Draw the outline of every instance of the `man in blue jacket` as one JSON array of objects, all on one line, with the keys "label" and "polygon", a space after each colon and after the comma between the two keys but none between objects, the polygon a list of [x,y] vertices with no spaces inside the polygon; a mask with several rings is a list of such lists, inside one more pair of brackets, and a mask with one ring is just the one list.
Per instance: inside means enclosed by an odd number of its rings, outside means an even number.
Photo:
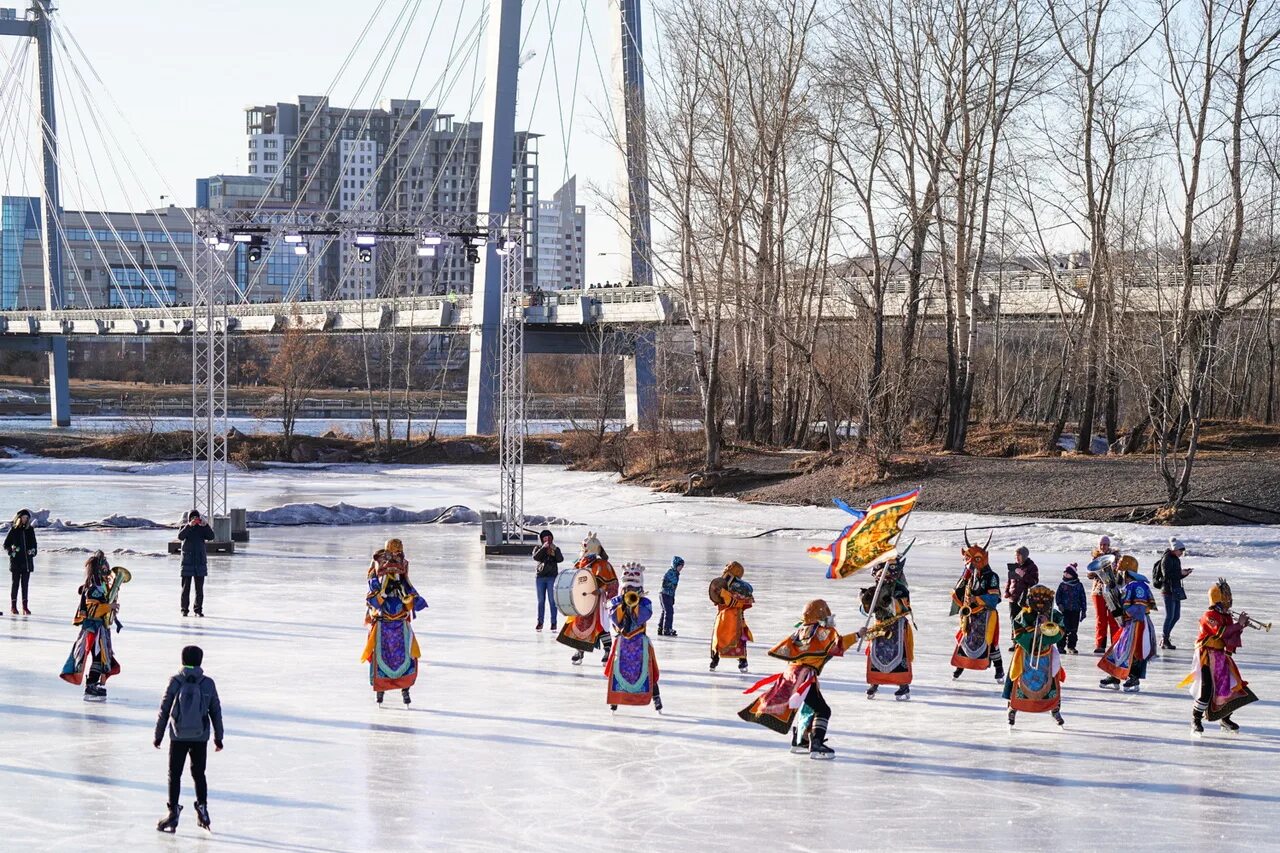
[{"label": "man in blue jacket", "polygon": [[215,751],[223,750],[223,724],[220,703],[214,681],[203,674],[201,667],[204,652],[197,646],[186,646],[182,652],[183,670],[172,677],[164,695],[157,720],[153,745],[159,750],[167,726],[170,737],[168,788],[168,815],[157,824],[158,831],[174,833],[182,807],[179,803],[182,773],[188,756],[191,762],[191,774],[195,785],[197,821],[201,828],[210,829],[210,820],[207,805],[207,783],[205,774],[209,738],[212,729]]},{"label": "man in blue jacket", "polygon": [[181,567],[182,581],[181,610],[184,617],[189,614],[190,593],[193,580],[195,587],[195,615],[203,618],[204,581],[208,572],[206,543],[213,540],[215,536],[210,526],[204,522],[197,510],[193,509],[188,513],[187,522],[179,531],[178,538],[181,543],[182,562]]}]

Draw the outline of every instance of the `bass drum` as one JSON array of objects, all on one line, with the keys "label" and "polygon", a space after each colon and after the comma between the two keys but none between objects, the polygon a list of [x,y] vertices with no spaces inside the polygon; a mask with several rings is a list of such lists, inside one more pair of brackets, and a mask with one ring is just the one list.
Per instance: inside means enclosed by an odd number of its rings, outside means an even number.
[{"label": "bass drum", "polygon": [[595,579],[590,571],[573,568],[560,572],[555,582],[554,595],[555,602],[562,615],[573,617],[589,615],[595,608],[597,601],[597,591]]}]

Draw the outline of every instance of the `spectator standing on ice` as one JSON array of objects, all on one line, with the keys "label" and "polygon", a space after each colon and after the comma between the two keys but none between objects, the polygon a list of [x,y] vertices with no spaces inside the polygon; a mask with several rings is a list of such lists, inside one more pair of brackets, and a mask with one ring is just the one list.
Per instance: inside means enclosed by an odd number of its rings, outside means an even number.
[{"label": "spectator standing on ice", "polygon": [[[1013,620],[1022,612],[1028,591],[1039,583],[1038,568],[1029,555],[1029,550],[1025,545],[1017,548],[1015,552],[1015,562],[1008,565],[1008,574],[1005,591],[1005,597],[1009,603],[1011,630],[1011,638],[1014,634]],[[1010,651],[1014,650],[1016,646],[1010,645]]]},{"label": "spectator standing on ice", "polygon": [[672,558],[671,568],[664,574],[661,590],[661,596],[662,612],[658,632],[659,636],[667,636],[674,637],[679,636],[673,627],[674,601],[684,561],[681,557],[676,556]]},{"label": "spectator standing on ice", "polygon": [[181,610],[184,617],[189,615],[190,594],[193,580],[195,588],[194,613],[199,617],[203,617],[204,582],[208,572],[206,543],[215,539],[213,531],[203,520],[197,510],[193,509],[187,514],[187,522],[179,531],[178,538],[181,543],[182,565],[181,571],[182,579]]},{"label": "spectator standing on ice", "polygon": [[536,631],[542,631],[544,622],[544,606],[550,610],[550,627],[552,631],[557,630],[557,622],[558,610],[554,600],[554,586],[559,570],[559,565],[563,560],[562,552],[554,543],[554,536],[550,530],[542,530],[539,535],[540,543],[534,550],[533,555],[536,565],[537,616]]},{"label": "spectator standing on ice", "polygon": [[1181,564],[1181,559],[1185,554],[1185,546],[1177,537],[1170,537],[1169,547],[1156,564],[1153,575],[1153,584],[1163,595],[1164,613],[1162,632],[1161,649],[1176,650],[1176,646],[1172,643],[1171,634],[1180,618],[1181,602],[1187,598],[1183,582],[1193,569],[1184,569]]},{"label": "spectator standing on ice", "polygon": [[4,550],[9,556],[12,577],[11,590],[11,613],[18,616],[18,595],[21,590],[23,615],[30,615],[28,596],[29,579],[34,567],[34,558],[37,553],[37,542],[31,519],[30,511],[24,508],[18,512],[4,541]]},{"label": "spectator standing on ice", "polygon": [[1063,615],[1064,642],[1066,650],[1071,654],[1078,654],[1077,647],[1079,626],[1087,612],[1087,597],[1083,584],[1079,581],[1077,565],[1073,562],[1064,569],[1062,582],[1058,586],[1055,596],[1056,607]]},{"label": "spectator standing on ice", "polygon": [[187,646],[182,651],[182,670],[171,678],[164,695],[157,720],[152,744],[160,750],[167,724],[170,740],[168,779],[168,815],[157,824],[158,831],[173,833],[179,823],[181,779],[188,757],[196,793],[195,807],[198,825],[205,829],[211,828],[207,804],[208,791],[205,771],[208,753],[208,741],[212,732],[216,752],[222,750],[224,733],[220,702],[214,681],[202,673],[203,650],[197,646]]}]

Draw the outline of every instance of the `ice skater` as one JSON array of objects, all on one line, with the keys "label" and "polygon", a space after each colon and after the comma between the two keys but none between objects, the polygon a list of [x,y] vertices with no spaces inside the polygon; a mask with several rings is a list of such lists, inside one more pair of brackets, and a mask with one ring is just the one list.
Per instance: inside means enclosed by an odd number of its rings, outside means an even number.
[{"label": "ice skater", "polygon": [[1088,597],[1079,579],[1077,565],[1072,563],[1064,568],[1061,582],[1058,586],[1055,595],[1055,603],[1063,616],[1064,646],[1066,652],[1070,654],[1079,654],[1077,650],[1079,627],[1087,615],[1087,607]]},{"label": "ice skater", "polygon": [[621,705],[643,706],[652,702],[655,710],[660,713],[663,707],[659,689],[659,671],[653,647],[646,633],[646,624],[652,616],[652,602],[644,593],[644,566],[630,561],[622,566],[622,592],[607,603],[610,623],[616,635],[605,670],[607,685],[606,701],[614,712]]},{"label": "ice skater", "polygon": [[1233,619],[1233,596],[1229,583],[1221,577],[1209,590],[1210,607],[1200,619],[1195,670],[1177,686],[1182,687],[1191,686],[1194,700],[1192,715],[1192,731],[1196,736],[1203,733],[1203,720],[1217,721],[1224,731],[1236,733],[1240,727],[1232,719],[1233,713],[1258,698],[1243,679],[1233,655],[1242,645],[1242,635],[1245,628],[1256,625],[1245,612]]},{"label": "ice skater", "polygon": [[182,670],[170,679],[161,704],[155,728],[153,746],[160,750],[167,726],[170,739],[168,770],[168,814],[156,824],[159,831],[172,833],[176,831],[182,806],[179,802],[182,774],[188,758],[196,794],[195,807],[198,825],[205,830],[211,830],[206,773],[209,739],[212,732],[215,751],[222,751],[224,730],[220,703],[215,683],[202,670],[203,650],[195,645],[185,647],[181,654]]},{"label": "ice skater", "polygon": [[910,683],[913,679],[914,633],[911,622],[911,603],[905,577],[905,557],[901,556],[894,560],[882,564],[872,572],[877,582],[876,587],[864,588],[861,593],[862,614],[873,616],[873,622],[868,631],[866,680],[869,685],[866,694],[868,699],[873,699],[881,685],[898,685],[893,697],[900,701],[910,700]]},{"label": "ice skater", "polygon": [[1039,583],[1038,567],[1030,557],[1028,547],[1024,545],[1017,548],[1015,552],[1015,562],[1007,564],[1008,572],[1006,582],[1005,597],[1008,601],[1011,624],[1011,644],[1009,651],[1015,651],[1013,643],[1014,631],[1011,623],[1021,612],[1025,605],[1025,596],[1030,589]]},{"label": "ice skater", "polygon": [[1025,607],[1014,620],[1015,649],[1004,686],[1003,696],[1008,702],[1008,726],[1014,726],[1017,712],[1041,713],[1048,711],[1059,726],[1064,725],[1061,709],[1061,684],[1067,678],[1061,664],[1059,645],[1063,638],[1063,614],[1053,608],[1055,593],[1046,586],[1038,585],[1027,591]]},{"label": "ice skater", "polygon": [[[1093,572],[1087,572],[1086,577],[1092,581],[1091,595],[1095,620],[1095,643],[1094,654],[1104,654],[1107,650],[1109,640],[1119,629],[1119,625],[1108,607],[1106,598],[1103,594],[1105,583],[1101,576]],[[1109,554],[1119,556],[1118,551],[1113,547],[1111,538],[1103,534],[1091,554],[1091,561]]]},{"label": "ice skater", "polygon": [[617,576],[597,535],[590,531],[583,542],[580,556],[574,568],[589,570],[593,576],[596,587],[595,602],[590,613],[584,616],[568,616],[556,640],[576,650],[570,661],[575,665],[580,665],[586,652],[602,646],[603,650],[602,663],[607,663],[612,642],[610,633],[605,621],[605,612],[609,600],[619,594]]},{"label": "ice skater", "polygon": [[1161,590],[1165,610],[1162,627],[1160,648],[1166,650],[1177,650],[1172,641],[1172,631],[1181,617],[1181,604],[1187,597],[1184,586],[1184,579],[1192,573],[1193,569],[1182,567],[1181,559],[1185,554],[1185,545],[1176,537],[1170,537],[1169,547],[1155,565],[1152,580],[1155,588]]},{"label": "ice skater", "polygon": [[1003,680],[1004,674],[999,627],[999,606],[1001,592],[999,575],[990,567],[988,552],[985,547],[968,543],[966,534],[967,545],[961,552],[965,562],[965,567],[960,580],[952,592],[952,614],[960,617],[951,663],[953,667],[953,679],[959,679],[966,670],[985,670],[994,665],[994,676],[997,681]]},{"label": "ice skater", "polygon": [[428,605],[411,583],[401,541],[393,538],[387,541],[384,547],[375,553],[368,575],[366,601],[367,609],[365,622],[371,626],[361,660],[370,665],[370,680],[378,706],[382,705],[386,690],[400,690],[403,702],[407,706],[411,703],[410,688],[415,684],[419,670],[420,648],[412,626],[416,614]]},{"label": "ice skater", "polygon": [[177,537],[181,544],[181,565],[182,589],[180,602],[181,612],[184,617],[189,616],[189,609],[191,588],[194,581],[195,591],[194,613],[198,617],[203,617],[204,585],[208,570],[206,543],[214,540],[215,534],[197,510],[193,509],[188,513],[186,524],[180,529]]},{"label": "ice skater", "polygon": [[1122,576],[1124,585],[1121,597],[1121,627],[1114,636],[1110,650],[1099,660],[1098,665],[1108,675],[1099,682],[1104,689],[1122,689],[1126,692],[1139,692],[1141,679],[1145,678],[1148,661],[1155,656],[1155,629],[1149,614],[1156,604],[1147,579],[1138,573],[1138,563],[1132,555],[1126,555],[1117,560],[1117,569]]},{"label": "ice skater", "polygon": [[11,587],[11,614],[18,616],[18,598],[21,591],[22,614],[26,616],[32,615],[29,608],[29,578],[34,569],[34,559],[38,552],[37,542],[30,511],[24,508],[18,511],[2,545],[9,558],[12,578]]},{"label": "ice skater", "polygon": [[683,558],[676,556],[671,560],[671,566],[664,575],[661,590],[661,599],[662,609],[658,633],[661,636],[678,637],[673,625],[675,597],[682,570],[685,564]]},{"label": "ice skater", "polygon": [[554,587],[559,570],[559,565],[563,560],[562,551],[555,545],[552,531],[543,529],[539,535],[540,543],[534,549],[533,558],[537,566],[535,578],[537,597],[537,614],[536,631],[542,631],[544,622],[544,607],[550,611],[550,629],[556,632],[558,609],[554,597]]},{"label": "ice skater", "polygon": [[73,623],[81,629],[60,675],[63,680],[76,685],[85,682],[84,701],[105,701],[107,694],[104,683],[122,670],[114,654],[111,626],[116,620],[120,607],[118,596],[121,585],[131,579],[130,572],[120,567],[112,568],[100,549],[85,562],[85,582],[79,587],[80,601]]},{"label": "ice skater", "polygon": [[754,605],[754,591],[752,586],[743,579],[745,571],[741,563],[733,561],[726,565],[721,575],[712,581],[709,587],[709,595],[717,609],[711,640],[710,671],[715,672],[722,657],[737,658],[739,672],[748,672],[747,644],[754,639],[745,617],[745,611]]},{"label": "ice skater", "polygon": [[835,628],[835,618],[825,600],[815,599],[805,606],[800,623],[791,635],[773,647],[767,654],[788,664],[784,671],[759,681],[744,692],[750,694],[767,687],[767,691],[739,713],[741,719],[759,724],[782,734],[791,733],[791,752],[798,754],[807,754],[813,759],[834,759],[834,750],[825,743],[831,711],[820,690],[818,679],[824,667],[831,658],[840,656],[866,632],[865,627],[849,635],[840,635]]}]

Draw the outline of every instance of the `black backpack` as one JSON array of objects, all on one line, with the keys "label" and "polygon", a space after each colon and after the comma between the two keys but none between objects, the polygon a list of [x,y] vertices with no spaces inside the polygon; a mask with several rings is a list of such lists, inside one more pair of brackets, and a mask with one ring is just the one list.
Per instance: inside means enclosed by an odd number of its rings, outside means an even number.
[{"label": "black backpack", "polygon": [[1164,558],[1162,557],[1154,564],[1153,571],[1153,586],[1157,589],[1163,589],[1165,583]]},{"label": "black backpack", "polygon": [[171,714],[175,738],[184,741],[196,741],[204,739],[204,727],[207,710],[200,681],[191,681],[182,679]]}]

